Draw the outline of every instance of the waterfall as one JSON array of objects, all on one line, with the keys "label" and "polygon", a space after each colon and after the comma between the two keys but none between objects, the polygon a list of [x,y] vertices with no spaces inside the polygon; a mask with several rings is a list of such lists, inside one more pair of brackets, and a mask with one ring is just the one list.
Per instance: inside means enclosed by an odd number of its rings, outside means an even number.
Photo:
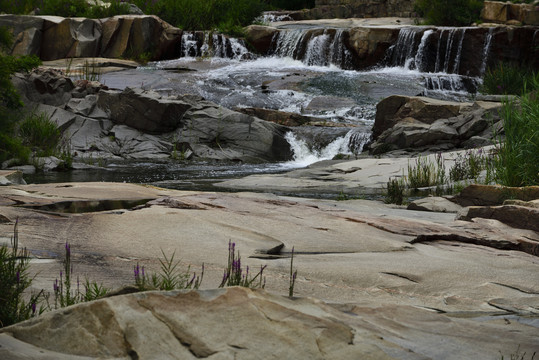
[{"label": "waterfall", "polygon": [[206,32],[183,32],[181,40],[181,51],[182,57],[207,57],[230,58],[239,60],[252,57],[247,49],[243,41],[234,38],[230,38],[222,34]]},{"label": "waterfall", "polygon": [[[428,29],[423,31],[412,28],[401,28],[396,43],[388,49],[388,53],[386,62],[390,66],[399,67],[403,67],[408,70],[417,70],[423,72],[431,72],[427,69],[432,69],[437,73],[441,72],[446,73],[459,73],[463,44],[466,32],[466,28],[457,28],[441,29],[438,34],[438,39],[435,50],[436,58],[434,66],[428,63],[429,59],[428,57],[429,53],[433,53],[433,44],[429,41],[430,37],[437,33],[434,29]],[[419,34],[422,34],[418,41]],[[449,64],[453,64],[452,68]]]},{"label": "waterfall", "polygon": [[397,42],[388,49],[389,54],[389,66],[398,66],[405,67],[406,63],[410,64],[413,59],[413,55],[415,52],[415,39],[417,32],[412,28],[402,28],[399,32]]},{"label": "waterfall", "polygon": [[324,148],[316,150],[309,146],[305,140],[299,139],[296,136],[292,131],[285,134],[285,138],[289,143],[295,158],[287,164],[295,167],[298,166],[304,167],[319,161],[332,159],[339,154],[348,155],[356,155],[361,153],[365,144],[370,140],[370,134],[357,131],[356,129],[352,129],[345,135],[334,140]]},{"label": "waterfall", "polygon": [[414,61],[415,68],[421,71],[424,69],[423,64],[424,59],[425,61],[426,56],[425,52],[425,48],[427,41],[430,36],[435,31],[431,30],[426,30],[428,31],[425,31],[421,39]]},{"label": "waterfall", "polygon": [[273,55],[280,57],[288,57],[301,61],[305,64],[311,66],[325,66],[334,65],[343,68],[350,67],[352,58],[350,50],[346,47],[344,39],[345,33],[342,29],[305,30],[300,29],[277,32],[273,41]]},{"label": "waterfall", "polygon": [[480,71],[481,77],[485,73],[488,62],[489,52],[490,54],[490,48],[493,36],[494,30],[495,29],[491,27],[486,37],[482,55],[483,60],[481,66]]}]

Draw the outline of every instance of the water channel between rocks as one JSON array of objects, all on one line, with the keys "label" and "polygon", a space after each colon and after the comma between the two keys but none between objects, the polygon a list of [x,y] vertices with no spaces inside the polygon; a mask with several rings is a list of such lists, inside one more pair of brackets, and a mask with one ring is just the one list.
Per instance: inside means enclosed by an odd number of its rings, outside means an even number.
[{"label": "water channel between rocks", "polygon": [[[413,30],[402,28],[396,43],[388,50],[385,63],[366,71],[344,70],[338,66],[346,62],[347,52],[339,44],[339,29],[331,36],[325,33],[310,39],[302,58],[296,59],[294,49],[301,40],[301,32],[294,28],[276,41],[276,48],[271,56],[253,58],[242,44],[233,39],[228,40],[228,53],[214,44],[224,44],[224,40],[214,38],[212,50],[209,45],[197,46],[188,33],[184,35],[182,46],[183,57],[174,60],[150,63],[143,67],[101,75],[100,81],[111,88],[137,87],[158,92],[164,95],[187,94],[199,95],[224,107],[232,109],[246,107],[272,109],[318,118],[317,125],[340,130],[344,134],[329,144],[317,145],[291,134],[287,136],[295,155],[293,161],[282,163],[248,164],[182,161],[162,163],[128,162],[110,162],[100,169],[76,170],[64,173],[51,172],[29,176],[28,182],[107,181],[142,183],[169,188],[192,190],[217,190],[211,185],[219,181],[253,174],[281,172],[307,166],[317,161],[331,159],[338,154],[356,156],[369,138],[374,121],[377,102],[390,95],[424,95],[441,99],[468,101],[471,95],[462,86],[462,77],[454,73],[459,64],[449,67],[448,59],[454,56],[458,62],[460,54],[458,44],[464,36],[462,30],[445,30],[448,44],[441,54],[437,54],[434,72],[420,71],[428,66],[422,53],[432,30],[427,30],[420,34]],[[488,56],[489,42],[486,38],[484,50]],[[477,84],[480,78],[473,78]]]}]

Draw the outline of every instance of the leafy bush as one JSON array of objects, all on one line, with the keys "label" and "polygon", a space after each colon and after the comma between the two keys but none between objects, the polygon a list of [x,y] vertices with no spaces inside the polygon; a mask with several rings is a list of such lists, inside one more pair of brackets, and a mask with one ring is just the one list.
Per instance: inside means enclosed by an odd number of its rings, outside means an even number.
[{"label": "leafy bush", "polygon": [[513,100],[508,100],[504,102],[502,117],[504,125],[505,137],[505,141],[499,143],[498,148],[498,155],[496,161],[496,178],[502,185],[511,186],[520,186],[539,185],[539,101],[537,93],[524,94],[520,98],[520,104]]},{"label": "leafy bush", "polygon": [[107,6],[92,5],[87,3],[86,0],[19,0],[15,1],[11,0],[0,0],[0,12],[15,14],[27,14],[35,9],[39,9],[39,15],[53,15],[67,17],[77,17],[102,18],[129,13],[129,4],[118,0],[105,1],[111,4]]},{"label": "leafy bush", "polygon": [[486,71],[480,91],[486,94],[511,95],[520,95],[523,90],[531,91],[535,89],[539,89],[539,72],[535,72],[530,68],[503,63],[499,63],[496,67],[490,68]]},{"label": "leafy bush", "polygon": [[414,6],[415,11],[422,17],[425,19],[426,24],[442,26],[467,26],[478,20],[479,20],[481,10],[483,6],[483,0],[417,0]]},{"label": "leafy bush", "polygon": [[30,152],[15,135],[15,124],[20,115],[17,111],[23,105],[18,94],[12,84],[10,78],[11,74],[18,71],[28,71],[40,64],[40,60],[36,56],[16,57],[5,55],[6,50],[10,48],[11,44],[11,37],[9,32],[5,27],[0,27],[0,162],[15,156],[23,161],[27,161]]}]

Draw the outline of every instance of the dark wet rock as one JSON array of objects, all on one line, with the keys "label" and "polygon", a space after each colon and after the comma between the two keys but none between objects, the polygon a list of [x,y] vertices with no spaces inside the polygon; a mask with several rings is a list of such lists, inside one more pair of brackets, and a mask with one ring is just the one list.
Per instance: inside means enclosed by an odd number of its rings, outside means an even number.
[{"label": "dark wet rock", "polygon": [[453,148],[469,148],[475,146],[484,146],[492,142],[494,137],[502,133],[499,111],[501,103],[478,101],[474,103],[463,103],[443,101],[422,97],[391,96],[381,101],[377,106],[376,120],[373,129],[373,137],[374,141],[370,146],[371,154],[378,154],[399,149],[423,149],[431,151],[447,150]]}]

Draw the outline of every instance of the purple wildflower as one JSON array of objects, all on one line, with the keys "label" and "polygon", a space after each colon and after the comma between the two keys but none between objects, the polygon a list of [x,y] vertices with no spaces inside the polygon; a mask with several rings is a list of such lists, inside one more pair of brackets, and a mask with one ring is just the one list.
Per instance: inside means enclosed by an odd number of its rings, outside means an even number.
[{"label": "purple wildflower", "polygon": [[20,271],[17,271],[16,276],[16,280],[17,284],[20,284]]}]

